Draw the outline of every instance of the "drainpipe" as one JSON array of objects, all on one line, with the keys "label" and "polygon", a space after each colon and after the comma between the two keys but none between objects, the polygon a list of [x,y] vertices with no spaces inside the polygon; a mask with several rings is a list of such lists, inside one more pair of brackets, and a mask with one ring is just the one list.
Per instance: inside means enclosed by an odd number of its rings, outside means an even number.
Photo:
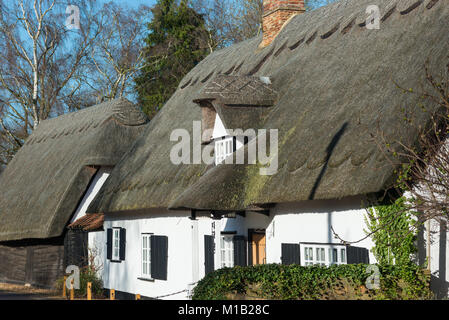
[{"label": "drainpipe", "polygon": [[427,235],[427,262],[428,260],[427,268],[429,271],[430,273],[431,269],[431,240],[430,229],[431,225],[430,223],[430,219],[426,221]]}]

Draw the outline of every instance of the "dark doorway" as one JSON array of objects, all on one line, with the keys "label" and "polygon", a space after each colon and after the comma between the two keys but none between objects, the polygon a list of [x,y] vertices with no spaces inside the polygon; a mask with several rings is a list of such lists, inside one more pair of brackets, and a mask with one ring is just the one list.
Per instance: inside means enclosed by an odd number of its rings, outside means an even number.
[{"label": "dark doorway", "polygon": [[257,229],[249,229],[248,235],[249,255],[250,265],[255,265],[266,264],[266,235],[265,230]]}]

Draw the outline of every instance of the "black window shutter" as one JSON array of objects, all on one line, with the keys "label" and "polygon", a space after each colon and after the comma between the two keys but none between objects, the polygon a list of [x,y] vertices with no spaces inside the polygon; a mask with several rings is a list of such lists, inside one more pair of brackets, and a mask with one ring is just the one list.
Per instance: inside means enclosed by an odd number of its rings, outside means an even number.
[{"label": "black window shutter", "polygon": [[347,246],[347,263],[350,264],[358,264],[362,263],[369,264],[369,253],[368,249],[360,247],[351,246]]},{"label": "black window shutter", "polygon": [[204,238],[205,258],[205,272],[206,276],[209,273],[213,272],[215,268],[214,263],[214,237],[209,235],[205,235]]},{"label": "black window shutter", "polygon": [[153,279],[167,280],[168,256],[168,237],[164,236],[157,236],[153,235],[151,238],[151,275]]},{"label": "black window shutter", "polygon": [[247,246],[246,242],[245,237],[240,235],[237,235],[233,237],[234,250],[234,265],[237,266],[247,266],[247,254],[246,250]]},{"label": "black window shutter", "polygon": [[300,264],[300,245],[298,244],[292,244],[282,243],[281,246],[281,263],[285,265],[298,264]]},{"label": "black window shutter", "polygon": [[348,246],[346,250],[347,252],[347,264],[355,264],[357,263],[356,251],[355,247],[351,246]]},{"label": "black window shutter", "polygon": [[370,264],[369,257],[369,250],[365,248],[362,249],[364,249],[363,254],[364,252],[363,257],[363,263],[368,264]]},{"label": "black window shutter", "polygon": [[112,231],[114,231],[110,228],[108,228],[107,231],[107,244],[106,242],[107,248],[107,258],[108,260],[112,260]]},{"label": "black window shutter", "polygon": [[120,248],[119,257],[121,261],[125,260],[126,244],[126,229],[122,228],[120,228]]}]

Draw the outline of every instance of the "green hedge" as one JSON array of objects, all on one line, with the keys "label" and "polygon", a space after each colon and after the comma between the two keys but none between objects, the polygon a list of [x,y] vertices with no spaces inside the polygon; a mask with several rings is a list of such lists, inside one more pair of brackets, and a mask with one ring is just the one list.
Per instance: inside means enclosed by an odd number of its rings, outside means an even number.
[{"label": "green hedge", "polygon": [[193,300],[252,299],[300,299],[304,300],[319,299],[428,299],[432,296],[428,286],[428,279],[423,270],[413,264],[399,267],[395,266],[379,266],[380,276],[380,290],[368,290],[365,286],[366,281],[370,274],[366,272],[368,265],[361,264],[341,265],[334,265],[330,267],[289,265],[291,266],[272,264],[244,267],[224,268],[209,274],[199,282],[194,291]]}]

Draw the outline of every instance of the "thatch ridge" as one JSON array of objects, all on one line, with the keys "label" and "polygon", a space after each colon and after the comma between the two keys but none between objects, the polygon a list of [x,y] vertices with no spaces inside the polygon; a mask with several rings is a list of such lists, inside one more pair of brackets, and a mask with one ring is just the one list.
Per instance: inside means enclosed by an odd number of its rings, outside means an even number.
[{"label": "thatch ridge", "polygon": [[[379,126],[387,135],[404,137],[406,143],[413,143],[417,133],[406,129],[400,122],[402,117],[400,109],[413,103],[410,95],[403,95],[394,84],[394,80],[406,87],[418,87],[424,75],[423,66],[427,58],[433,71],[446,59],[449,46],[447,39],[449,11],[448,0],[424,1],[414,7],[415,1],[404,2],[391,0],[341,0],[325,7],[294,17],[267,48],[259,48],[260,36],[211,54],[189,73],[182,81],[178,89],[161,111],[157,119],[146,131],[126,159],[120,163],[89,210],[95,212],[109,212],[161,207],[194,208],[245,209],[248,205],[314,199],[337,198],[380,191],[392,178],[393,172],[370,137],[371,130]],[[174,165],[170,163],[170,150],[174,143],[169,141],[171,130],[183,127],[191,132],[192,121],[201,119],[200,109],[192,101],[198,98],[200,90],[217,74],[270,77],[279,98],[263,119],[263,129],[279,129],[279,170],[275,176],[259,176],[257,166],[218,166],[206,172],[206,165]],[[378,5],[382,15],[381,30],[367,30],[364,25],[367,5]],[[429,119],[424,115],[418,115],[418,120],[424,124]]]}]

